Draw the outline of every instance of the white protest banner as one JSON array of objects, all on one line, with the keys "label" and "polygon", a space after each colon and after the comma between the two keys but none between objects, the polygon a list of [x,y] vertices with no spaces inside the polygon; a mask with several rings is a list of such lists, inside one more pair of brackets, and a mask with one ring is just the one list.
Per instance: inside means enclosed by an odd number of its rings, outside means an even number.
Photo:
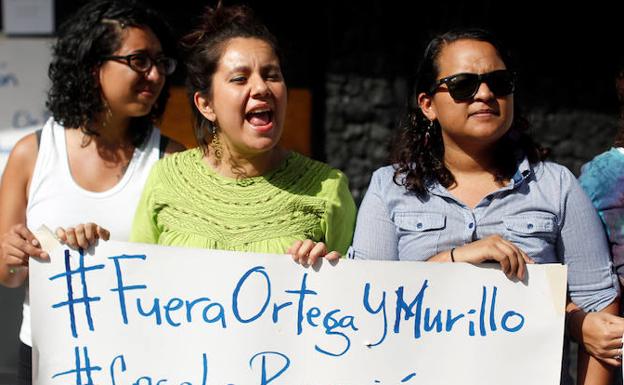
[{"label": "white protest banner", "polygon": [[511,282],[494,265],[476,266],[466,264],[340,260],[334,267],[325,261],[317,268],[301,267],[285,256],[155,246],[108,241],[87,254],[57,246],[51,254],[52,263],[31,262],[30,279],[35,384],[162,385],[245,385],[480,384],[558,384],[562,353],[566,283],[566,269],[560,265],[528,265],[528,282]]}]

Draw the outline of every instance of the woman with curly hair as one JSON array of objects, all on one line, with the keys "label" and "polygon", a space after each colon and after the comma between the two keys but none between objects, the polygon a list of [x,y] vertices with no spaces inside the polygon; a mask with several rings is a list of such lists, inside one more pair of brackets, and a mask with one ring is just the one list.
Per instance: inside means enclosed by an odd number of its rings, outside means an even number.
[{"label": "woman with curly hair", "polygon": [[606,241],[598,218],[572,173],[560,165],[544,161],[545,152],[525,134],[527,124],[517,112],[514,97],[516,79],[510,56],[495,37],[483,30],[470,29],[452,31],[436,37],[429,43],[418,73],[414,94],[417,106],[406,119],[393,153],[394,164],[375,171],[359,211],[351,256],[360,259],[403,260],[480,263],[488,261],[498,262],[508,277],[524,278],[527,263],[565,263],[568,268],[568,286],[571,299],[569,325],[570,333],[601,361],[582,359],[579,368],[580,380],[607,381],[609,376],[608,366],[620,364],[615,357],[621,355],[621,345],[601,339],[602,332],[617,323],[620,337],[624,328],[616,315],[618,290],[611,268]]},{"label": "woman with curly hair", "polygon": [[181,40],[187,54],[187,90],[194,106],[195,134],[199,147],[179,153],[158,162],[149,177],[134,220],[131,239],[137,242],[227,250],[269,253],[290,253],[300,262],[313,264],[318,257],[338,258],[338,252],[328,253],[328,249],[344,253],[350,244],[355,220],[355,205],[344,174],[324,164],[280,147],[279,142],[284,126],[287,98],[287,91],[276,39],[248,8],[243,6],[222,6],[220,2],[215,8],[208,7],[202,15],[200,25]]},{"label": "woman with curly hair", "polygon": [[[53,116],[38,133],[29,135],[19,141],[11,153],[0,186],[0,233],[2,237],[0,260],[0,283],[9,287],[18,287],[28,280],[28,257],[49,258],[31,231],[44,224],[56,229],[57,236],[71,246],[87,249],[101,239],[128,240],[133,215],[149,170],[162,154],[182,149],[181,145],[162,136],[153,124],[162,114],[168,97],[167,78],[175,69],[175,45],[165,22],[153,11],[133,2],[110,0],[98,0],[85,6],[63,24],[53,51],[53,58],[49,68],[51,84],[47,105]],[[18,384],[31,383],[30,315],[28,294],[24,302]]]}]

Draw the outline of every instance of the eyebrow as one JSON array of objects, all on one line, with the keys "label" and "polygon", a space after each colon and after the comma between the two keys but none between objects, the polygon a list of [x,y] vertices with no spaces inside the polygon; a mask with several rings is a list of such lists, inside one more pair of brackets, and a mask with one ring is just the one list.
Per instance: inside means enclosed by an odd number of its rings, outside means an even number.
[{"label": "eyebrow", "polygon": [[[151,55],[151,54],[148,49],[144,48],[140,48],[140,49],[131,50],[129,54],[142,54]],[[153,57],[156,57],[164,55],[164,53],[162,49],[157,51],[156,51]]]},{"label": "eyebrow", "polygon": [[262,70],[280,70],[280,66],[275,64],[269,64],[263,67],[262,66]]},{"label": "eyebrow", "polygon": [[[249,72],[251,69],[251,67],[244,65],[240,66],[238,66],[229,71],[229,74],[231,74],[239,72]],[[269,71],[274,70],[280,70],[280,66],[276,64],[269,64],[262,66],[260,69],[261,72],[269,70]]]}]

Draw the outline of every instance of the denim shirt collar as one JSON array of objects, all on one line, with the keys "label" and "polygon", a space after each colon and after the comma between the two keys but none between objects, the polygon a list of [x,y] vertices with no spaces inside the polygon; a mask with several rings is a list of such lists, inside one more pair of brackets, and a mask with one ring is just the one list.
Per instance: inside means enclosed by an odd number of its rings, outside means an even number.
[{"label": "denim shirt collar", "polygon": [[533,171],[531,166],[527,158],[523,156],[523,158],[518,164],[516,172],[513,176],[510,185],[505,186],[510,189],[513,189],[519,186],[528,178],[532,175]]},{"label": "denim shirt collar", "polygon": [[[520,186],[535,173],[534,172],[528,159],[525,156],[518,162],[516,171],[512,177],[509,184],[490,194],[493,195],[504,191],[513,190]],[[430,184],[428,188],[429,193],[443,197],[447,197],[456,200],[456,199],[446,188],[436,181],[436,182]]]}]

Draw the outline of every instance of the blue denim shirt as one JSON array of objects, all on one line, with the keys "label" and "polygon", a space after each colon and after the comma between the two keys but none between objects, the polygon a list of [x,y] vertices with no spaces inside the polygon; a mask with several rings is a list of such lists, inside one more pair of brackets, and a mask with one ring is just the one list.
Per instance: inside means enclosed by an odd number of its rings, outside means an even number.
[{"label": "blue denim shirt", "polygon": [[613,272],[606,238],[600,221],[590,201],[571,172],[564,167],[550,162],[542,162],[532,165],[525,159],[519,163],[517,171],[508,185],[488,195],[473,209],[460,202],[440,184],[434,183],[423,200],[393,181],[394,169],[391,165],[377,170],[373,175],[370,185],[359,210],[353,244],[348,257],[360,259],[401,260],[424,261],[440,252],[497,234],[512,242],[523,250],[538,263],[565,263],[568,268],[568,290],[573,301],[586,311],[598,311],[611,303],[618,294],[617,280]]}]

